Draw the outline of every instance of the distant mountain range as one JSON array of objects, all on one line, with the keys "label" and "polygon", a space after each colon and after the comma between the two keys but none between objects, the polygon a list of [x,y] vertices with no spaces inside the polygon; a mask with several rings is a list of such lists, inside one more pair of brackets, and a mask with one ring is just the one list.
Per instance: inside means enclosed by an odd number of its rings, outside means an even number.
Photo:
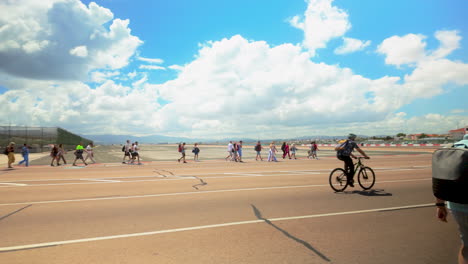
[{"label": "distant mountain range", "polygon": [[[231,140],[242,140],[247,143],[254,142],[258,139],[245,138],[241,138],[237,137],[220,139],[196,138],[174,137],[158,135],[143,136],[141,137],[126,135],[81,135],[84,137],[93,140],[97,144],[122,144],[129,140],[132,142],[138,141],[139,143],[150,144],[163,144],[184,142],[189,143],[193,143],[197,142],[202,143],[218,143],[216,142],[225,143]],[[300,140],[316,140],[314,139],[327,140],[345,138],[346,136],[322,136],[306,136],[295,138],[281,139],[283,138],[271,139],[260,139],[261,141],[266,142],[274,141],[279,142],[283,141]],[[364,135],[359,137],[365,137]]]}]

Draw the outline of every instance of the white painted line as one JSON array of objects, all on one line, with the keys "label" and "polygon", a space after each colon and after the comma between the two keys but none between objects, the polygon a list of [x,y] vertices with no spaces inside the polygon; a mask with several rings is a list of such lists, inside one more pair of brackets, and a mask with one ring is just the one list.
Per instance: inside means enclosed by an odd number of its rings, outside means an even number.
[{"label": "white painted line", "polygon": [[273,222],[315,218],[347,215],[382,212],[388,211],[408,209],[413,209],[429,207],[434,207],[433,202],[428,204],[424,204],[404,206],[371,209],[342,212],[309,215],[286,217],[267,219],[261,219],[245,221],[233,222],[218,224],[197,226],[181,228],[161,230],[146,232],[125,234],[109,236],[105,236],[88,238],[41,243],[6,247],[1,247],[0,252],[24,250],[47,247],[65,245],[70,244],[91,242],[107,240],[128,238],[135,237],[149,236],[170,233],[190,231],[215,228],[252,224],[263,223],[267,221]]},{"label": "white painted line", "polygon": [[222,173],[225,175],[243,176],[266,176],[262,174],[247,173]]},{"label": "white painted line", "polygon": [[281,172],[288,173],[290,175],[304,175],[317,174],[321,174],[321,172],[313,171],[278,171]]},{"label": "white painted line", "polygon": [[[105,178],[97,179],[49,179],[27,180],[19,180],[14,182],[25,182],[58,181],[90,181],[88,182],[61,183],[45,184],[18,184],[16,185],[12,184],[5,186],[0,186],[0,188],[27,187],[48,186],[52,186],[94,184],[119,183],[153,182],[164,180],[185,180],[202,178],[205,179],[225,179],[236,178],[259,177],[278,177],[296,175],[319,175],[324,173],[328,174],[331,170],[318,170],[314,171],[266,171],[262,173],[269,173],[284,172],[289,174],[266,174],[232,173],[213,173],[181,175],[173,175],[161,176],[163,175],[145,176],[119,177],[112,177],[109,179],[125,179],[148,178],[154,178],[151,180],[130,180],[126,181],[112,180],[106,180]],[[387,171],[396,171],[421,170],[422,168],[409,169],[407,168],[374,168],[374,172],[380,170]],[[219,176],[225,174],[233,175],[231,176]],[[206,176],[208,175],[220,175],[218,176]],[[198,174],[201,177],[197,177]],[[428,168],[430,167],[423,167]]]},{"label": "white painted line", "polygon": [[[97,201],[101,201],[123,199],[149,198],[156,197],[175,196],[182,195],[199,195],[215,193],[232,192],[252,191],[285,189],[304,188],[329,187],[329,184],[318,184],[316,185],[304,185],[288,186],[266,187],[249,188],[235,189],[228,189],[205,191],[183,192],[169,193],[128,196],[109,197],[95,198],[74,199],[64,200],[58,200],[42,201],[30,202],[10,203],[0,204],[0,206],[25,205],[26,204],[50,204],[59,203],[78,202]],[[433,179],[431,178],[420,178],[416,179],[397,180],[387,181],[379,181],[375,183],[390,183],[405,182],[424,181],[428,181]]]},{"label": "white painted line", "polygon": [[1,183],[0,181],[0,185],[4,185],[15,186],[27,186],[27,184],[23,184],[13,183]]},{"label": "white painted line", "polygon": [[121,182],[123,181],[116,180],[112,180],[96,179],[92,179],[87,178],[83,179],[79,179],[82,181],[86,181],[99,182],[111,182],[115,183],[117,182]]}]

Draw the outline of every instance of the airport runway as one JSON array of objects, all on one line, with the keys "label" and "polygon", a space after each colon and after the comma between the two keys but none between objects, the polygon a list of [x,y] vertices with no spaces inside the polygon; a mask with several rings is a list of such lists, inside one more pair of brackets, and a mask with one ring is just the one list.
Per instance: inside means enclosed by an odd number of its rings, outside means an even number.
[{"label": "airport runway", "polygon": [[363,191],[356,185],[342,193],[334,193],[328,183],[329,171],[343,165],[333,157],[325,157],[319,160],[281,160],[277,163],[259,162],[250,159],[243,163],[214,160],[184,164],[169,161],[149,162],[139,166],[114,163],[96,164],[86,167],[59,167],[37,166],[0,172],[0,263],[234,263],[405,263],[426,264],[455,263],[457,251],[460,244],[455,224],[450,217],[448,224],[436,220],[431,189],[431,154],[424,154],[380,152],[364,163],[375,170],[377,182],[371,191]]}]

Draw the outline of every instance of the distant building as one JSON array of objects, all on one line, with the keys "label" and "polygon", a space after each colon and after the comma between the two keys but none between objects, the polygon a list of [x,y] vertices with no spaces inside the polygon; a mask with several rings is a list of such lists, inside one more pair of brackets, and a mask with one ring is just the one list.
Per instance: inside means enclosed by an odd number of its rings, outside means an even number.
[{"label": "distant building", "polygon": [[450,137],[455,140],[461,140],[464,136],[464,135],[468,134],[468,126],[466,126],[458,129],[450,130],[449,133]]},{"label": "distant building", "polygon": [[[420,137],[425,133],[420,133],[422,134],[411,134],[406,136],[407,139],[412,140],[416,140],[420,139]],[[432,134],[425,134],[427,138],[444,138],[445,136],[446,135]]]}]

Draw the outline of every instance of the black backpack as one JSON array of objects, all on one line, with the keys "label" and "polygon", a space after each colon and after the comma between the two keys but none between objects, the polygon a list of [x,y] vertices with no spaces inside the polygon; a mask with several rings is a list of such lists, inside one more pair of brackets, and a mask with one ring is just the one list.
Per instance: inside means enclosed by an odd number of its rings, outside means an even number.
[{"label": "black backpack", "polygon": [[440,199],[457,203],[468,204],[468,149],[458,148],[448,148],[446,149],[439,149],[434,152],[432,158],[432,187],[434,196]]},{"label": "black backpack", "polygon": [[340,148],[341,149],[337,150],[336,156],[337,154],[337,158],[341,160],[344,156],[350,156],[350,153],[351,155],[353,149],[352,148],[352,147],[348,145],[350,144],[349,140],[346,140],[345,142],[341,144],[338,148]]}]

